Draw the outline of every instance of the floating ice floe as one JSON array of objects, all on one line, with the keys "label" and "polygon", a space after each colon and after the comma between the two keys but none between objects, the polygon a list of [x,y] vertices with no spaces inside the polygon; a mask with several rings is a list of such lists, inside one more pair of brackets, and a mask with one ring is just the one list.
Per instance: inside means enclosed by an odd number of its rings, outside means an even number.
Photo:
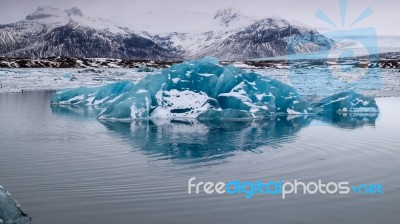
[{"label": "floating ice floe", "polygon": [[[314,108],[311,103],[298,94],[294,88],[270,77],[252,72],[247,72],[231,65],[225,66],[220,65],[218,59],[210,57],[206,57],[200,60],[188,61],[173,65],[169,68],[147,76],[136,84],[129,81],[118,82],[101,87],[91,88],[84,87],[60,91],[54,94],[51,100],[51,104],[65,104],[96,105],[105,109],[99,114],[99,119],[112,120],[123,120],[127,121],[143,119],[164,118],[196,118],[200,120],[239,120],[260,119],[274,115],[307,114],[314,114],[319,111],[332,110],[328,105],[330,101],[340,101],[340,94],[324,99]],[[338,109],[346,108],[346,112],[379,112],[374,99],[351,92],[345,92],[343,96],[353,100],[351,104],[342,103]]]},{"label": "floating ice floe", "polygon": [[22,211],[19,207],[18,203],[13,199],[8,191],[0,185],[0,224],[27,224],[31,223],[31,219],[24,213]]},{"label": "floating ice floe", "polygon": [[136,69],[138,70],[135,71],[140,72],[154,72],[154,68],[149,67],[145,66],[142,66]]},{"label": "floating ice floe", "polygon": [[100,107],[105,107],[111,104],[120,97],[124,94],[128,92],[135,85],[129,81],[121,81],[118,82],[99,87],[82,87],[70,89],[59,91],[52,95],[51,102],[61,105],[94,105]]},{"label": "floating ice floe", "polygon": [[379,113],[379,110],[373,97],[360,94],[353,91],[345,91],[325,98],[315,105],[317,109],[323,113],[330,113],[334,112],[339,113]]}]

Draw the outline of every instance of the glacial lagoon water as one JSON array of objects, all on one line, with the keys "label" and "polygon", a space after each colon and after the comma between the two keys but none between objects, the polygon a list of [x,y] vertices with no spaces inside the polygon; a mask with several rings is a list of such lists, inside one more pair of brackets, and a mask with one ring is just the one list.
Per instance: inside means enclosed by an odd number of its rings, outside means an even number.
[{"label": "glacial lagoon water", "polygon": [[[23,211],[32,217],[33,223],[44,224],[97,223],[317,223],[398,223],[400,216],[398,209],[400,205],[400,118],[400,98],[378,98],[377,103],[381,110],[380,116],[319,118],[315,117],[283,117],[262,121],[248,122],[201,123],[193,121],[174,122],[164,121],[126,123],[100,122],[96,120],[97,110],[70,106],[49,106],[51,92],[38,91],[21,94],[0,93],[0,184],[6,187],[22,206]],[[368,183],[378,183],[384,186],[384,194],[376,195],[355,194],[343,195],[290,195],[283,201],[279,195],[257,195],[247,200],[244,195],[225,195],[187,194],[187,184],[190,177],[196,177],[198,181],[275,181],[279,180],[292,181],[296,179],[303,181],[348,181],[355,184]]]}]

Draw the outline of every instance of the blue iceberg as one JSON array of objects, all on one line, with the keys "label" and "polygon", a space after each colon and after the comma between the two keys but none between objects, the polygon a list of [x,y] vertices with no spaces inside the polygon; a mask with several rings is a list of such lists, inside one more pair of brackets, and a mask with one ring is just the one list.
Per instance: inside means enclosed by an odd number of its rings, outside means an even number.
[{"label": "blue iceberg", "polygon": [[9,223],[12,224],[27,224],[31,223],[31,219],[24,213],[22,211],[19,207],[18,203],[12,198],[10,194],[6,189],[1,186],[0,187],[0,223],[3,224]]},{"label": "blue iceberg", "polygon": [[154,72],[154,69],[150,67],[144,66],[142,66],[136,69],[138,70],[135,71],[140,72]]},{"label": "blue iceberg", "polygon": [[131,81],[122,81],[99,87],[81,87],[73,89],[70,89],[59,91],[52,95],[51,102],[52,104],[65,105],[94,105],[100,107],[105,107],[109,105],[119,97],[123,94],[128,92],[134,85]]},{"label": "blue iceberg", "polygon": [[[200,120],[241,120],[260,119],[276,115],[309,114],[314,114],[319,110],[325,110],[324,104],[330,100],[325,99],[314,108],[312,104],[306,100],[292,87],[277,80],[252,72],[248,72],[231,65],[224,66],[220,65],[218,59],[211,57],[206,57],[200,60],[188,61],[173,65],[169,68],[147,76],[136,84],[129,81],[118,82],[101,87],[90,88],[86,87],[60,91],[54,94],[51,100],[52,104],[94,105],[103,108],[98,118],[104,120],[118,120],[129,121],[133,120],[167,118],[171,119],[178,118],[196,118]],[[355,98],[366,99],[362,95],[355,93]],[[356,108],[349,104],[348,111],[352,112]],[[377,108],[373,100],[368,100]]]},{"label": "blue iceberg", "polygon": [[345,91],[325,98],[315,105],[317,110],[323,113],[379,113],[379,110],[373,97],[360,94],[353,91]]}]

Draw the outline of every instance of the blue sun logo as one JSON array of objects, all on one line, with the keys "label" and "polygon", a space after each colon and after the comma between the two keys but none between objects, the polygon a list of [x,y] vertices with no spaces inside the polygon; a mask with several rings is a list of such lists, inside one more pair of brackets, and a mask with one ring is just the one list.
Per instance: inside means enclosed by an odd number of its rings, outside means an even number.
[{"label": "blue sun logo", "polygon": [[[370,6],[368,6],[360,13],[358,17],[351,22],[348,26],[350,28],[365,19],[373,14],[373,12]],[[346,20],[348,1],[346,0],[339,0],[341,23],[342,28],[346,28]],[[329,17],[320,9],[318,9],[315,15],[315,16],[323,21],[329,25],[334,26],[332,27],[338,28],[339,26]]]},{"label": "blue sun logo", "polygon": [[[370,6],[365,7],[354,20],[347,19],[348,7],[348,0],[338,0],[340,16],[339,17],[341,21],[336,22],[321,9],[317,9],[315,16],[331,27],[336,31],[316,33],[311,32],[301,36],[295,36],[290,38],[287,45],[291,84],[298,89],[305,91],[304,94],[328,95],[341,91],[349,90],[362,91],[376,90],[381,88],[381,69],[379,66],[379,50],[375,27],[351,28],[372,15],[373,12]],[[308,86],[307,87],[307,83],[312,83]],[[323,34],[323,38],[319,35]]]}]

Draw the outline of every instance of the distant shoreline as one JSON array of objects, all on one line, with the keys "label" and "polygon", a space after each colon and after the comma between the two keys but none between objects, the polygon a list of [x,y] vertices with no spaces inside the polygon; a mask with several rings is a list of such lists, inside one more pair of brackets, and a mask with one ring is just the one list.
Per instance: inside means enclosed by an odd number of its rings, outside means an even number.
[{"label": "distant shoreline", "polygon": [[[135,59],[129,60],[123,59],[101,58],[86,58],[64,57],[30,58],[17,58],[1,57],[0,55],[0,68],[135,68],[148,67],[161,69],[170,67],[172,65],[183,61],[168,61],[140,60]],[[240,68],[254,69],[271,68],[289,68],[289,66],[305,68],[312,68],[316,66],[332,66],[341,65],[352,66],[362,68],[376,68],[395,69],[400,68],[400,53],[387,53],[378,55],[373,61],[369,61],[366,57],[354,58],[345,58],[340,61],[336,59],[329,59],[328,61],[321,59],[306,59],[288,60],[268,58],[269,59],[260,59],[241,61],[220,61],[220,65],[225,65],[232,64]]]}]

